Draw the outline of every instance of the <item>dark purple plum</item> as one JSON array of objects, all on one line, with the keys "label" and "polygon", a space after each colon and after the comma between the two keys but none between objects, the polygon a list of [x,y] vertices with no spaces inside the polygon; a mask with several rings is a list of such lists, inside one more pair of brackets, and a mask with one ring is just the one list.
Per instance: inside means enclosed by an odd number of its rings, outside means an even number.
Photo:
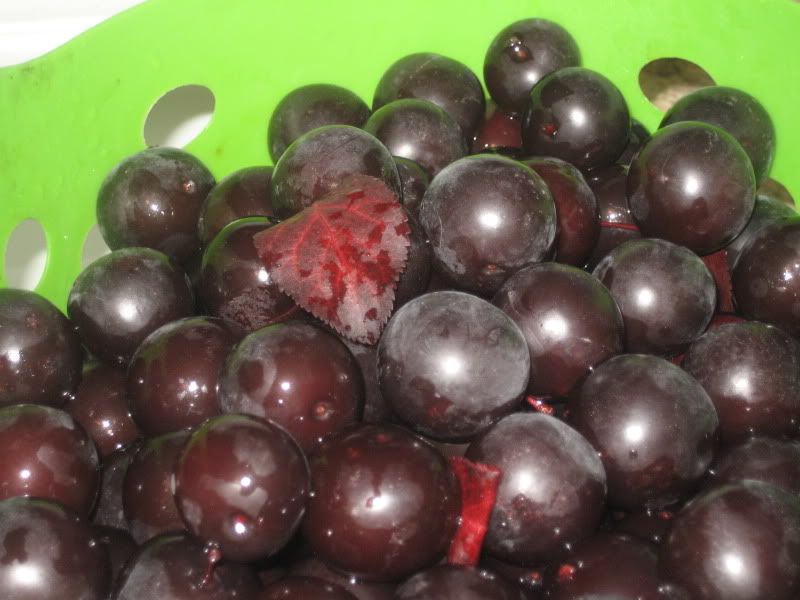
[{"label": "dark purple plum", "polygon": [[304,209],[338,187],[341,181],[351,175],[366,175],[381,179],[397,196],[399,200],[402,196],[402,187],[395,163],[388,149],[374,136],[360,129],[345,125],[331,125],[312,130],[299,138],[289,146],[276,163],[272,179],[272,207],[275,215],[280,218],[287,218]]},{"label": "dark purple plum", "polygon": [[800,594],[800,500],[772,486],[758,482],[747,481],[715,489],[698,496],[678,514],[661,551],[660,571],[665,578],[685,588],[694,600],[758,600],[793,600]]},{"label": "dark purple plum", "polygon": [[402,201],[405,208],[412,217],[418,219],[419,211],[419,206],[430,183],[430,178],[423,168],[413,161],[403,158],[395,156],[394,158],[400,179],[402,191]]},{"label": "dark purple plum", "polygon": [[238,170],[220,181],[209,193],[202,206],[198,221],[199,240],[203,247],[207,246],[226,225],[238,219],[254,216],[272,216],[271,193],[272,166],[256,166]]},{"label": "dark purple plum", "polygon": [[173,475],[178,456],[189,436],[189,432],[179,431],[148,439],[138,450],[125,471],[122,493],[122,504],[128,528],[134,539],[140,544],[160,534],[171,531],[179,531],[184,529],[173,495]]},{"label": "dark purple plum", "polygon": [[329,125],[347,125],[361,128],[370,116],[370,109],[362,99],[348,89],[333,84],[311,84],[296,88],[284,96],[275,108],[269,122],[267,138],[270,155],[273,161],[278,161],[290,144],[303,135],[314,129]]},{"label": "dark purple plum", "polygon": [[461,159],[448,166],[431,182],[420,207],[420,220],[432,244],[434,268],[465,290],[492,295],[511,274],[523,267],[544,260],[553,245],[557,228],[556,209],[550,192],[543,180],[531,169],[511,159],[499,156],[481,155]]},{"label": "dark purple plum", "polygon": [[796,441],[774,439],[765,437],[755,437],[739,445],[728,447],[718,454],[711,470],[709,484],[715,486],[731,484],[746,480],[754,480],[775,486],[796,497],[800,497],[800,442]]},{"label": "dark purple plum", "polygon": [[0,594],[4,600],[106,600],[111,579],[111,575],[108,555],[97,534],[88,523],[57,503],[33,498],[13,498],[0,501]]},{"label": "dark purple plum", "polygon": [[776,325],[795,337],[800,335],[800,216],[792,216],[773,223],[761,230],[741,256],[732,275],[733,290],[738,310],[743,317]]},{"label": "dark purple plum", "polygon": [[360,419],[364,403],[364,383],[358,363],[343,343],[334,335],[312,324],[297,322],[290,322],[265,327],[255,331],[242,340],[230,354],[220,376],[219,405],[223,412],[248,414],[271,420],[286,429],[308,454],[324,437]]},{"label": "dark purple plum", "polygon": [[469,460],[490,464],[499,468],[503,474],[483,549],[488,555],[517,565],[530,566],[555,559],[566,554],[575,543],[591,534],[600,521],[605,507],[606,479],[602,463],[588,441],[570,426],[553,417],[534,412],[505,417],[471,443],[466,455]]},{"label": "dark purple plum", "polygon": [[617,514],[615,512],[610,528],[613,532],[633,537],[650,543],[657,546],[664,541],[672,525],[675,514],[674,510],[645,508]]},{"label": "dark purple plum", "polygon": [[499,32],[492,41],[485,56],[483,71],[486,84],[489,93],[496,103],[512,113],[522,113],[527,106],[532,88],[543,78],[553,72],[563,68],[579,66],[581,62],[581,56],[576,41],[561,25],[545,19],[526,19],[512,23]]},{"label": "dark purple plum", "polygon": [[589,169],[610,165],[620,157],[628,142],[631,126],[629,111],[624,98],[618,88],[604,76],[594,71],[579,67],[566,67],[544,77],[533,87],[523,120],[522,135],[525,150],[532,155],[556,157],[566,161],[581,169]]},{"label": "dark purple plum", "polygon": [[135,419],[147,436],[154,436],[197,426],[206,419],[221,414],[218,402],[219,375],[227,355],[239,337],[224,320],[206,317],[190,317],[164,325],[147,337],[134,354],[128,370],[127,381],[128,400]]},{"label": "dark purple plum", "polygon": [[442,455],[423,440],[404,429],[390,425],[358,425],[327,438],[311,457],[312,494],[302,530],[317,557],[333,568],[373,581],[397,581],[434,564],[442,558],[458,525],[461,506],[459,484]]},{"label": "dark purple plum", "polygon": [[600,230],[598,218],[597,204],[594,193],[579,170],[570,164],[556,158],[530,158],[521,162],[533,170],[544,180],[552,195],[556,207],[558,227],[555,246],[555,261],[581,267],[585,264],[590,253],[596,245]]},{"label": "dark purple plum", "polygon": [[597,365],[624,350],[624,328],[621,314],[609,291],[594,277],[574,267],[552,263],[543,263],[520,270],[505,282],[494,298],[493,303],[509,315],[520,328],[527,342],[530,356],[530,376],[527,388],[529,393],[538,396],[564,397]]},{"label": "dark purple plum", "polygon": [[413,98],[427,100],[437,105],[451,115],[459,125],[464,135],[465,140],[470,138],[476,130],[484,114],[485,102],[483,90],[479,79],[467,66],[453,59],[435,53],[417,53],[403,57],[392,64],[382,76],[375,90],[372,107],[374,111],[395,100],[405,98]]},{"label": "dark purple plum", "polygon": [[127,564],[121,574],[112,600],[141,600],[146,597],[161,600],[245,600],[256,599],[261,590],[259,579],[249,566],[226,561],[217,565],[219,558],[216,548],[203,545],[185,534],[173,533],[156,537],[143,546]]},{"label": "dark purple plum", "polygon": [[697,381],[679,367],[663,359],[648,355],[627,354],[615,357],[598,366],[568,401],[568,420],[592,445],[601,457],[608,480],[608,499],[612,506],[631,510],[643,507],[658,509],[668,506],[690,494],[711,463],[714,451],[719,421],[711,400]]},{"label": "dark purple plum", "polygon": [[703,333],[713,316],[716,305],[716,287],[713,277],[701,259],[689,250],[664,240],[642,239],[629,241],[617,247],[598,264],[593,273],[610,291],[622,314],[625,328],[625,343],[627,351],[669,355],[683,350]]},{"label": "dark purple plum", "polygon": [[424,435],[442,441],[462,442],[467,441],[516,409],[528,381],[529,371],[529,353],[523,334],[511,318],[487,301],[465,293],[443,291],[426,294],[407,303],[390,320],[380,339],[378,350],[378,377],[382,394],[399,418]]},{"label": "dark purple plum", "polygon": [[289,296],[285,295],[271,279],[269,269],[259,257],[252,238],[275,222],[267,218],[252,217],[242,219],[228,225],[215,237],[203,255],[201,276],[198,293],[208,314],[234,322],[247,332],[301,315],[302,311]]},{"label": "dark purple plum", "polygon": [[671,125],[655,133],[631,164],[627,184],[627,196],[631,212],[644,237],[661,238],[686,247],[699,254],[709,254],[729,244],[744,228],[753,213],[756,184],[749,159],[736,140],[719,128],[702,123],[688,122]]},{"label": "dark purple plum", "polygon": [[488,153],[495,153],[517,158],[522,156],[521,118],[518,114],[507,112],[493,102],[489,100],[484,118],[472,141],[471,148],[471,154]]},{"label": "dark purple plum", "polygon": [[358,600],[355,596],[340,586],[333,583],[309,577],[302,577],[293,576],[279,580],[266,587],[257,600],[285,600],[295,598],[299,600]]},{"label": "dark purple plum", "polygon": [[602,259],[615,248],[625,242],[634,239],[640,239],[641,235],[637,226],[634,221],[627,203],[626,188],[628,171],[628,167],[615,164],[608,167],[594,169],[587,173],[585,177],[588,184],[594,193],[596,199],[600,229],[596,243],[588,259],[587,268],[592,271]]},{"label": "dark purple plum", "polygon": [[417,573],[399,586],[395,594],[396,600],[525,600],[522,591],[515,584],[487,570],[455,565],[440,565]]},{"label": "dark purple plum", "polygon": [[378,379],[377,358],[377,346],[373,346],[357,343],[340,336],[340,340],[345,344],[359,365],[364,383],[364,395],[365,399],[362,420],[368,423],[377,423],[396,421],[388,402],[381,393]]},{"label": "dark purple plum", "polygon": [[202,162],[191,154],[176,148],[156,147],[146,149],[123,160],[107,175],[100,188],[97,200],[97,219],[100,231],[107,245],[113,250],[131,247],[148,247],[162,252],[183,263],[201,250],[197,224],[203,202],[215,183],[214,177]]},{"label": "dark purple plum", "polygon": [[164,254],[148,248],[129,248],[115,251],[91,263],[76,279],[70,291],[67,308],[69,316],[75,324],[83,342],[93,354],[111,364],[125,366],[141,342],[151,333],[164,324],[192,314],[194,307],[194,298],[187,276]]},{"label": "dark purple plum", "polygon": [[720,438],[727,443],[736,443],[754,435],[780,436],[797,434],[800,430],[800,343],[778,328],[758,322],[741,322],[722,325],[708,331],[690,346],[682,366],[703,386],[714,404],[720,420]]},{"label": "dark purple plum", "polygon": [[139,437],[140,432],[131,414],[126,393],[126,373],[117,367],[95,364],[85,369],[74,397],[66,404],[65,409],[88,434],[97,447],[100,457],[104,459],[112,453]]},{"label": "dark purple plum", "polygon": [[729,268],[732,272],[738,263],[740,257],[750,244],[766,226],[777,222],[783,219],[797,214],[794,208],[785,204],[782,200],[774,196],[763,194],[759,192],[756,197],[752,216],[743,230],[732,242],[725,247],[726,257]]},{"label": "dark purple plum", "polygon": [[358,600],[395,600],[394,594],[395,584],[364,581],[352,575],[333,570],[320,560],[315,558],[311,558],[292,565],[289,571],[289,576],[304,577],[310,577],[333,583],[347,590]]},{"label": "dark purple plum", "polygon": [[0,500],[16,496],[35,497],[56,501],[83,517],[88,517],[95,503],[100,483],[99,460],[96,449],[91,439],[69,414],[61,410],[41,405],[21,404],[0,408],[0,456],[4,457],[0,463]]},{"label": "dark purple plum", "polygon": [[197,537],[217,545],[226,559],[238,561],[251,561],[274,554],[288,542],[298,527],[305,511],[309,487],[309,468],[301,449],[290,435],[273,423],[245,415],[224,415],[208,420],[191,435],[179,457],[174,476],[175,502],[188,529]]},{"label": "dark purple plum", "polygon": [[390,102],[374,112],[364,125],[364,130],[373,135],[384,144],[393,156],[405,158],[416,162],[432,177],[449,164],[467,155],[467,147],[461,129],[456,121],[443,109],[429,101],[417,99],[401,99]]},{"label": "dark purple plum", "polygon": [[622,535],[600,533],[578,544],[570,557],[559,566],[548,598],[555,600],[591,600],[595,599],[632,600],[658,600],[662,598],[659,590],[658,557],[654,548],[648,543]]},{"label": "dark purple plum", "polygon": [[0,290],[0,407],[19,403],[42,404],[59,407],[72,395],[80,379],[83,356],[80,341],[71,324],[61,311],[46,299],[32,291],[5,288]]},{"label": "dark purple plum", "polygon": [[665,114],[660,124],[662,128],[671,124],[684,121],[699,121],[716,126],[726,131],[739,142],[751,161],[757,182],[762,183],[769,173],[775,152],[775,130],[771,118],[761,103],[754,97],[738,89],[721,86],[708,86],[695,91],[679,99]]}]

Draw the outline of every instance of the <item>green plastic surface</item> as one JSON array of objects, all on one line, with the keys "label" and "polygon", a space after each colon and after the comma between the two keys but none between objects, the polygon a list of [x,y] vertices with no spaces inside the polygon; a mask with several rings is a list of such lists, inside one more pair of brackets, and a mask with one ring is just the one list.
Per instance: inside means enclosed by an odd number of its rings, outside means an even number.
[{"label": "green plastic surface", "polygon": [[27,217],[39,220],[45,229],[48,245],[48,262],[37,290],[62,308],[74,277],[79,273],[82,245],[95,220],[96,191],[106,172],[125,156],[144,148],[143,125],[150,108],[164,93],[188,83],[209,86],[216,98],[215,113],[207,129],[186,148],[204,160],[219,179],[240,167],[269,162],[265,138],[267,120],[279,98],[297,86],[314,82],[329,82],[351,88],[370,104],[375,83],[388,65],[410,52],[433,51],[459,59],[481,74],[484,53],[495,33],[514,20],[535,16],[553,19],[569,29],[581,47],[584,66],[601,71],[623,90],[634,117],[655,129],[662,114],[646,100],[638,86],[639,69],[654,58],[679,57],[694,61],[707,70],[718,84],[740,87],[759,98],[773,117],[778,134],[778,149],[772,175],[800,198],[800,170],[794,165],[800,150],[800,120],[796,114],[800,101],[800,6],[789,0],[405,0],[390,2],[355,0],[151,0],[105,22],[38,60],[0,70],[0,248],[5,249],[10,232]]}]

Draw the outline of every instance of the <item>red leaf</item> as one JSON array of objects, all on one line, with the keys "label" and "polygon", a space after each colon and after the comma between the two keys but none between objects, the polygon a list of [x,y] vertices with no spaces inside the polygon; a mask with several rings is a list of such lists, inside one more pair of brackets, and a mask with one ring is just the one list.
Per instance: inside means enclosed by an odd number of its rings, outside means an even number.
[{"label": "red leaf", "polygon": [[448,564],[475,566],[478,562],[491,515],[496,501],[497,492],[502,478],[502,471],[495,466],[470,461],[460,456],[450,457],[450,464],[460,484],[462,500],[461,522],[459,528],[451,542],[448,553]]},{"label": "red leaf", "polygon": [[346,179],[333,191],[293,217],[263,231],[254,238],[258,253],[277,285],[299,305],[334,328],[343,335],[357,342],[374,344],[390,315],[394,302],[394,289],[407,260],[410,232],[406,214],[397,198],[382,181],[368,176],[356,175]]}]

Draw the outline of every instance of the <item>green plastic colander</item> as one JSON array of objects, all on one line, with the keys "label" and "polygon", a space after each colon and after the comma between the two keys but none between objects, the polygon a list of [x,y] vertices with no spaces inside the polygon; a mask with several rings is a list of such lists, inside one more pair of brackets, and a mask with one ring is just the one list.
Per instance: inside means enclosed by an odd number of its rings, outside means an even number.
[{"label": "green plastic colander", "polygon": [[564,25],[578,41],[585,66],[602,72],[623,91],[634,116],[653,130],[662,115],[644,96],[637,81],[641,67],[652,60],[667,57],[687,58],[703,67],[718,84],[740,87],[759,98],[771,114],[779,136],[772,176],[800,198],[800,169],[795,164],[800,154],[800,67],[800,5],[788,0],[406,0],[390,2],[355,0],[151,0],[105,22],[38,60],[0,70],[0,247],[6,252],[10,234],[29,217],[41,222],[49,248],[46,266],[37,290],[63,309],[72,280],[79,274],[83,244],[95,221],[95,194],[103,177],[120,159],[144,147],[143,124],[154,103],[168,91],[187,84],[207,85],[215,96],[215,111],[208,128],[185,148],[203,159],[219,179],[240,167],[269,163],[266,141],[266,122],[279,99],[293,88],[316,81],[348,86],[370,103],[375,84],[387,66],[408,53],[426,51],[442,53],[462,61],[481,75],[484,52],[497,31],[513,21],[534,16],[552,19]]}]

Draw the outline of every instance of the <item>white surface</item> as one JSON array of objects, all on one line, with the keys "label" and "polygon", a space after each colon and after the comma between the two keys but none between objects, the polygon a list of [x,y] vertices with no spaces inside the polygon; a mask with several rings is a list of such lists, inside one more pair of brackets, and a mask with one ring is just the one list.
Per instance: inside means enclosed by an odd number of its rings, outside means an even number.
[{"label": "white surface", "polygon": [[145,0],[0,0],[0,67],[21,63],[41,55],[61,45],[87,29],[126,9],[143,2]]}]

